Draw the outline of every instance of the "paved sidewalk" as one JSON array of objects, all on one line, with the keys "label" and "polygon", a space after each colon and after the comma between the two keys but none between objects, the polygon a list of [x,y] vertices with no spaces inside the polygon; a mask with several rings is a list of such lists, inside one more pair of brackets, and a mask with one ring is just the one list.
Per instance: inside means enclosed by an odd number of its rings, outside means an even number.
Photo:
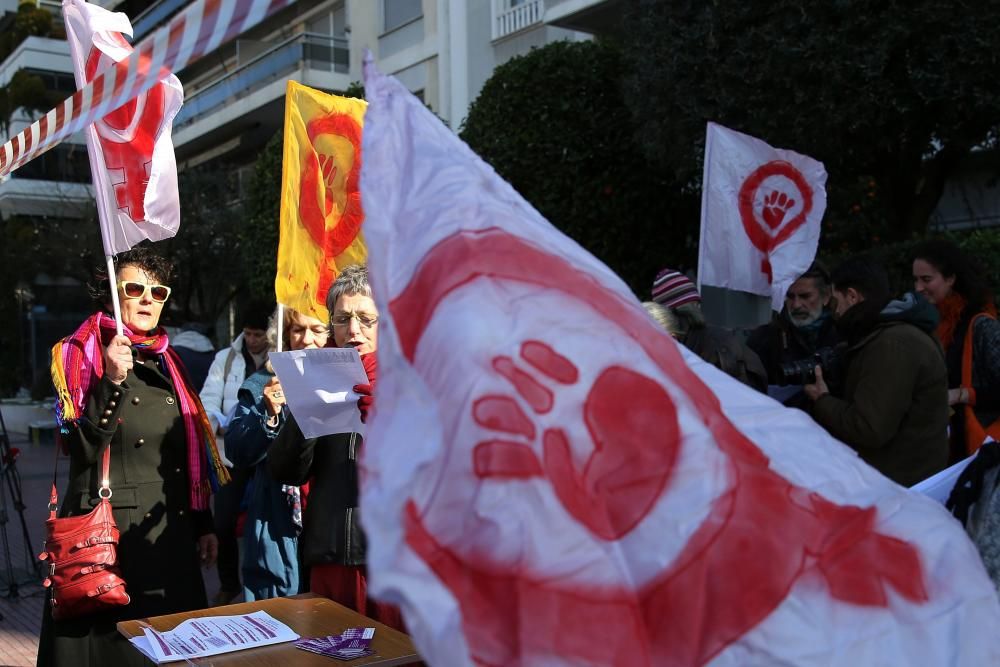
[{"label": "paved sidewalk", "polygon": [[[44,522],[47,517],[47,505],[52,479],[55,451],[52,444],[32,445],[23,434],[10,433],[11,447],[20,451],[13,468],[5,467],[0,475],[0,490],[3,494],[3,501],[0,505],[0,634],[0,667],[34,665],[37,653],[37,641],[46,591],[40,584],[40,575],[33,571],[44,534]],[[12,488],[15,477],[19,477],[24,507],[24,517],[30,545],[26,541],[20,517],[12,500]],[[214,567],[204,573],[209,601],[218,593],[218,577]],[[60,478],[60,490],[64,487],[69,462],[64,458],[59,462]],[[5,553],[10,553],[10,569],[7,565]],[[6,541],[2,539],[5,531]]]}]

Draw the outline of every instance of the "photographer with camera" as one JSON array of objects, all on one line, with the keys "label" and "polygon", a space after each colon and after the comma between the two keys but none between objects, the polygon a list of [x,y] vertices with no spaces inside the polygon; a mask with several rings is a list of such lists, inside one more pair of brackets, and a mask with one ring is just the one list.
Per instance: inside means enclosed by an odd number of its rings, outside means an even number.
[{"label": "photographer with camera", "polygon": [[840,341],[829,307],[831,296],[829,273],[818,260],[791,285],[786,293],[784,307],[770,322],[753,330],[747,340],[747,346],[753,350],[764,364],[770,385],[805,384],[788,377],[782,370],[782,366],[807,359],[823,350],[835,347]]},{"label": "photographer with camera", "polygon": [[847,344],[837,363],[843,370],[841,387],[835,396],[830,393],[820,365],[814,366],[815,382],[804,386],[805,393],[813,402],[811,413],[814,419],[835,437],[855,449],[865,461],[891,479],[904,486],[910,486],[945,468],[948,458],[948,440],[947,373],[943,351],[934,336],[938,315],[934,307],[917,294],[909,293],[899,300],[891,300],[887,274],[881,266],[865,258],[856,257],[843,262],[831,275],[836,326]]}]

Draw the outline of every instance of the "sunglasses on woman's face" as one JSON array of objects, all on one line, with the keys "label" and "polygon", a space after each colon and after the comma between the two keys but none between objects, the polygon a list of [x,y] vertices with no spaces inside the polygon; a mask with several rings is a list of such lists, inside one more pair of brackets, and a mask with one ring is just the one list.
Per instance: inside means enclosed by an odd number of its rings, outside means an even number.
[{"label": "sunglasses on woman's face", "polygon": [[171,288],[167,286],[156,284],[147,284],[135,281],[121,281],[117,284],[125,297],[129,299],[140,299],[146,294],[147,289],[152,300],[156,302],[163,303],[168,299],[171,292]]}]

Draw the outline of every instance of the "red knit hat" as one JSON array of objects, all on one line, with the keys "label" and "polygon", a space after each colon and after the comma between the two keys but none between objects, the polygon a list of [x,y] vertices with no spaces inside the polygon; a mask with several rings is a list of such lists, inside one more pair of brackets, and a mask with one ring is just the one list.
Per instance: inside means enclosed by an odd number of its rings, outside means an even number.
[{"label": "red knit hat", "polygon": [[652,300],[668,308],[675,308],[684,304],[702,301],[694,283],[683,274],[677,271],[668,268],[662,270],[656,275],[652,289]]}]

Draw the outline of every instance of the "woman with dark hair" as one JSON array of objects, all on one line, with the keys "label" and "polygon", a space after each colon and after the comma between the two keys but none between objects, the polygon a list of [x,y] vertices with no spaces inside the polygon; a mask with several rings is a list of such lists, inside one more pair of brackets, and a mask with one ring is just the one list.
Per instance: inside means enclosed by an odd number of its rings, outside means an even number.
[{"label": "woman with dark hair", "polygon": [[996,321],[997,311],[983,274],[977,263],[952,242],[940,238],[919,243],[912,253],[915,290],[936,306],[941,317],[936,333],[945,351],[949,377],[949,403],[954,409],[951,425],[951,457],[954,462],[976,452],[987,435],[1000,436],[1000,424],[994,425],[1000,415],[1000,323]]},{"label": "woman with dark hair", "polygon": [[[100,308],[71,335],[53,346],[52,373],[58,399],[57,412],[70,458],[68,480],[61,497],[60,517],[81,516],[90,512],[98,501],[100,464],[105,449],[110,446],[110,501],[120,536],[116,557],[131,602],[114,610],[55,621],[51,616],[51,599],[45,605],[38,654],[38,665],[142,665],[147,661],[115,628],[119,621],[191,610],[206,607],[206,595],[200,567],[213,564],[218,549],[208,502],[214,488],[228,480],[198,396],[158,320],[170,293],[171,264],[143,246],[118,255],[113,279],[99,275],[99,289],[94,293]],[[120,299],[123,334],[116,334],[116,321],[111,314],[112,288]]]}]

